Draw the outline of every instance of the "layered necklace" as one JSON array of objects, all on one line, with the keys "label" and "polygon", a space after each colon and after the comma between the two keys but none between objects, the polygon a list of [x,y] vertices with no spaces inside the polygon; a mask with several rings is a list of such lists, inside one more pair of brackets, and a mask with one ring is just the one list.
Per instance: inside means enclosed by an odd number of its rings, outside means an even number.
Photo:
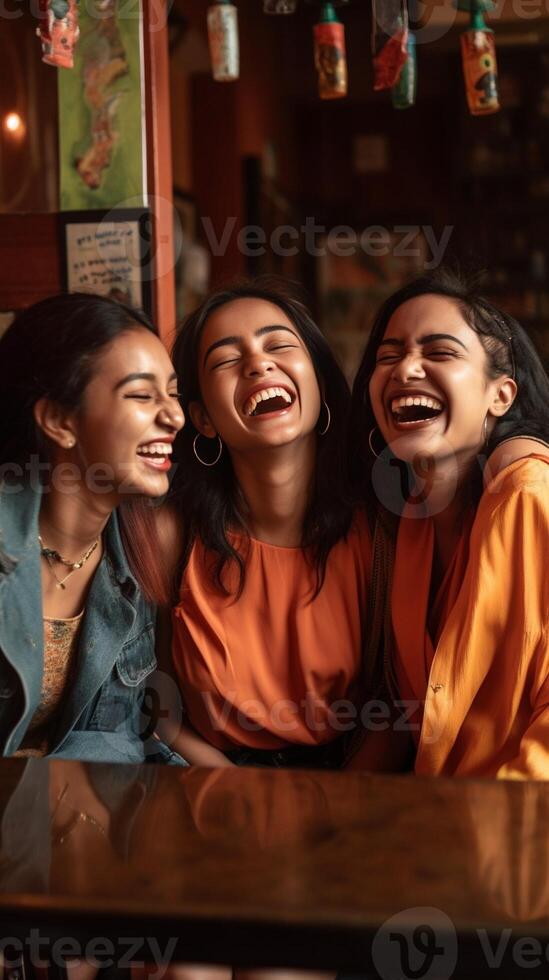
[{"label": "layered necklace", "polygon": [[[65,582],[77,571],[82,568],[91,557],[96,550],[100,541],[98,537],[77,562],[73,562],[63,557],[58,551],[46,547],[40,534],[38,534],[38,539],[40,546],[41,555],[45,558],[56,582],[56,588],[66,590]],[[55,563],[60,564],[70,569],[66,575],[60,579],[55,570]]]}]

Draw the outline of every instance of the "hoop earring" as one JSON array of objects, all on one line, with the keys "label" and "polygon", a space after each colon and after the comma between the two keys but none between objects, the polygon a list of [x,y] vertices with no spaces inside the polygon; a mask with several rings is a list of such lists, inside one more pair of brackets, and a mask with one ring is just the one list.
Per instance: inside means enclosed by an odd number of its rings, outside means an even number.
[{"label": "hoop earring", "polygon": [[219,445],[219,449],[218,454],[215,459],[211,462],[207,462],[202,459],[199,455],[196,448],[196,444],[198,439],[201,435],[199,432],[195,437],[193,441],[193,451],[197,459],[202,465],[206,467],[210,467],[216,465],[221,457],[223,449],[223,444],[218,434],[216,437],[218,441]]},{"label": "hoop earring", "polygon": [[327,433],[330,427],[331,423],[331,413],[328,405],[324,399],[323,404],[326,410],[327,414],[327,422],[325,427],[323,430],[318,432],[318,435],[323,436]]},{"label": "hoop earring", "polygon": [[483,445],[486,446],[488,442],[488,415],[486,415],[485,418],[483,425],[483,434],[484,440]]},{"label": "hoop earring", "polygon": [[372,443],[373,437],[374,434],[377,428],[375,425],[371,430],[369,434],[368,441],[369,447],[373,455],[377,458],[381,455],[377,453],[374,448]]}]

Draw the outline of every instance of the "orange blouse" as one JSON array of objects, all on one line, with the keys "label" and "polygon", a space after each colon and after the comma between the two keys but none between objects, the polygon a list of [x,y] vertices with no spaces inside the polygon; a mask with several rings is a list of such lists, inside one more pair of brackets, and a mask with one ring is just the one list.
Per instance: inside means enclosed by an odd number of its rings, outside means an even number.
[{"label": "orange blouse", "polygon": [[504,469],[485,489],[476,513],[466,523],[458,548],[429,613],[429,594],[434,542],[432,519],[402,519],[399,526],[392,594],[393,625],[396,643],[396,672],[402,699],[419,704],[415,771],[419,774],[549,779],[549,456],[538,455],[519,460]]},{"label": "orange blouse", "polygon": [[346,540],[336,543],[328,558],[325,581],[319,594],[312,600],[317,574],[301,548],[281,548],[251,539],[247,551],[245,588],[239,598],[234,598],[238,579],[233,565],[228,569],[225,581],[233,594],[225,597],[211,581],[212,556],[196,541],[183,577],[179,603],[174,612],[174,660],[190,723],[209,743],[222,750],[241,746],[271,750],[292,744],[311,745],[328,743],[352,727],[352,718],[356,710],[354,697],[360,667],[371,550],[366,518],[358,515]]}]

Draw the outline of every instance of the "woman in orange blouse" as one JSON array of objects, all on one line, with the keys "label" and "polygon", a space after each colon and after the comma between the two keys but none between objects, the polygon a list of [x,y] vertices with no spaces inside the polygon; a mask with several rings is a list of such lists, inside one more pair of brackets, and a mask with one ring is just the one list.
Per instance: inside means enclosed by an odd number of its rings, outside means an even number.
[{"label": "woman in orange blouse", "polygon": [[188,407],[190,424],[174,449],[178,466],[171,496],[182,516],[183,576],[173,619],[173,656],[188,723],[173,741],[189,762],[208,765],[247,764],[266,765],[337,766],[341,760],[344,735],[354,726],[370,556],[369,531],[363,515],[353,512],[345,478],[346,434],[350,397],[345,381],[323,337],[304,306],[278,285],[259,280],[215,293],[185,322],[172,354],[180,369],[183,404]]},{"label": "woman in orange blouse", "polygon": [[[353,430],[367,448],[362,460],[366,491],[377,510],[374,557],[378,606],[368,654],[372,663],[383,647],[386,680],[401,717],[382,737],[367,735],[351,765],[390,768],[398,730],[412,732],[416,774],[549,779],[549,575],[549,382],[533,346],[518,323],[478,295],[467,283],[445,271],[412,283],[389,299],[378,316],[355,384]],[[384,596],[392,614],[384,617]]]}]

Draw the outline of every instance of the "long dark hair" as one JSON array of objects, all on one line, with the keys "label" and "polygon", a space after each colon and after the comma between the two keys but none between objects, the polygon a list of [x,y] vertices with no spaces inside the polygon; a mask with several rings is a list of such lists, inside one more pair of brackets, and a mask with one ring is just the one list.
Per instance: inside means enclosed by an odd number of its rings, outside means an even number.
[{"label": "long dark hair", "polygon": [[[97,360],[108,345],[129,330],[141,329],[156,332],[145,314],[107,298],[85,293],[55,295],[33,305],[19,314],[0,340],[0,467],[13,464],[24,464],[33,456],[39,460],[43,473],[49,463],[47,440],[35,422],[33,410],[37,401],[45,396],[68,409],[77,409],[87,385],[93,377]],[[128,559],[146,597],[153,601],[167,601],[169,588],[158,558],[159,550],[155,545],[155,523],[152,511],[145,501],[137,499],[122,503],[118,510],[121,532]]]},{"label": "long dark hair", "polygon": [[[512,316],[497,308],[480,293],[481,277],[479,273],[464,275],[453,269],[442,267],[431,274],[419,277],[403,287],[387,299],[378,312],[353,386],[350,443],[353,449],[350,465],[353,480],[370,503],[369,514],[375,514],[377,501],[372,486],[372,472],[376,459],[369,442],[369,433],[377,426],[369,394],[369,383],[375,367],[377,350],[392,316],[399,307],[409,300],[427,294],[442,296],[454,301],[467,323],[477,334],[487,356],[487,375],[493,379],[507,375],[514,378],[517,384],[517,395],[509,411],[496,421],[484,451],[485,459],[503,441],[515,436],[531,437],[549,442],[549,379],[534,346],[523,328]],[[481,490],[482,479],[475,479],[477,490]],[[377,453],[383,447],[373,445]]]},{"label": "long dark hair", "polygon": [[[389,297],[378,312],[353,386],[350,437],[352,455],[349,459],[351,478],[357,493],[366,504],[366,511],[373,530],[373,567],[367,618],[369,632],[364,654],[364,675],[372,679],[374,690],[397,692],[398,686],[394,673],[393,643],[390,602],[394,548],[399,516],[409,485],[409,468],[378,443],[370,444],[369,435],[377,425],[369,394],[369,383],[375,367],[377,350],[393,313],[406,301],[427,294],[442,296],[454,301],[468,324],[478,335],[487,356],[487,371],[490,379],[508,375],[516,380],[518,391],[513,405],[505,415],[497,420],[484,451],[485,459],[503,441],[514,436],[528,436],[549,442],[549,380],[534,346],[519,323],[483,297],[480,291],[480,275],[464,275],[455,270],[442,267],[409,283]],[[473,497],[478,501],[482,492],[482,473],[480,465],[470,478]],[[382,459],[375,458],[381,451]]]},{"label": "long dark hair", "polygon": [[188,421],[175,442],[175,459],[178,464],[172,486],[173,499],[181,513],[184,525],[183,566],[188,559],[194,541],[198,537],[215,557],[214,582],[224,594],[228,594],[222,578],[227,563],[234,561],[239,571],[239,596],[245,584],[245,555],[230,541],[230,533],[236,531],[245,538],[248,532],[238,502],[237,488],[230,454],[225,450],[216,466],[206,468],[198,462],[193,452],[193,441],[197,432],[190,420],[189,403],[201,400],[198,367],[199,345],[205,324],[214,311],[235,300],[249,298],[265,300],[279,307],[294,325],[309,352],[322,394],[330,410],[331,423],[325,435],[319,437],[314,478],[309,505],[305,517],[302,536],[302,546],[312,558],[317,571],[317,592],[322,587],[328,556],[334,545],[349,532],[353,511],[346,474],[346,439],[350,406],[350,394],[347,384],[326,340],[314,322],[307,308],[288,283],[265,276],[252,280],[239,281],[211,294],[184,322],[177,336],[172,354],[182,393],[182,404]]}]

